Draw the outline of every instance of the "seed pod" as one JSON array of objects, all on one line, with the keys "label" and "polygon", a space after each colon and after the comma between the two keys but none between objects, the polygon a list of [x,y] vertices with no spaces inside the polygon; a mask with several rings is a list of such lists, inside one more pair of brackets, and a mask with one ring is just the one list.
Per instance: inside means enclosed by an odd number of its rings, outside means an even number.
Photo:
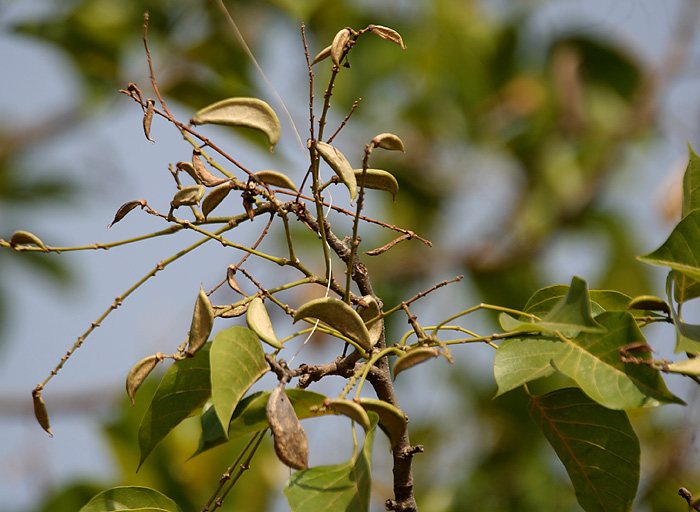
[{"label": "seed pod", "polygon": [[403,143],[399,137],[393,134],[389,133],[383,133],[374,137],[371,142],[374,147],[390,150],[405,152]]},{"label": "seed pod", "polygon": [[395,201],[399,188],[399,184],[395,177],[386,171],[378,169],[366,169],[363,176],[362,169],[355,169],[354,172],[358,186],[364,185],[365,189],[381,190],[391,193],[394,201]]},{"label": "seed pod", "polygon": [[201,184],[201,180],[197,175],[194,165],[189,162],[181,162],[176,163],[176,168],[181,171],[183,171],[190,175],[197,184]]},{"label": "seed pod", "polygon": [[[372,296],[369,295],[362,298],[366,306],[358,306],[357,311],[360,316],[365,323],[368,321],[373,319],[381,313],[378,303]],[[384,322],[382,318],[380,318],[367,327],[370,335],[370,341],[373,347],[379,340],[384,326]]]},{"label": "seed pod", "polygon": [[246,303],[245,304],[234,306],[226,306],[214,305],[213,307],[214,313],[216,317],[225,318],[230,318],[237,317],[241,316],[247,312],[248,306],[250,304]]},{"label": "seed pod", "polygon": [[275,186],[292,190],[296,192],[297,188],[296,187],[289,177],[279,172],[271,170],[261,170],[253,175],[261,181],[261,182],[269,186]]},{"label": "seed pod", "polygon": [[371,32],[386,40],[388,40],[400,45],[405,51],[406,47],[403,42],[402,38],[398,32],[390,28],[378,25],[370,25],[369,27]]},{"label": "seed pod", "polygon": [[323,403],[329,408],[337,413],[344,415],[361,425],[365,431],[369,431],[371,427],[369,416],[363,407],[357,402],[344,399],[336,399],[334,400],[329,400],[327,404]]},{"label": "seed pod", "polygon": [[415,365],[438,356],[440,351],[434,347],[418,347],[408,351],[407,353],[400,357],[394,365],[393,371],[395,380],[399,373]]},{"label": "seed pod", "polygon": [[108,229],[121,220],[131,211],[138,206],[144,207],[146,204],[146,200],[140,200],[136,201],[131,201],[124,204],[119,208],[115,215],[114,219],[108,227]]},{"label": "seed pod", "polygon": [[284,464],[294,469],[301,470],[308,468],[308,442],[305,432],[298,419],[291,403],[284,390],[284,384],[280,383],[271,393],[267,403],[266,412],[268,422],[273,435],[275,452]]},{"label": "seed pod", "polygon": [[248,327],[256,333],[260,340],[270,345],[276,349],[281,349],[283,346],[278,339],[275,333],[265,306],[261,298],[257,295],[250,303],[248,307],[246,319]]},{"label": "seed pod", "polygon": [[236,280],[235,279],[235,275],[236,269],[235,265],[230,265],[227,269],[227,281],[230,287],[235,291],[244,296],[246,295],[240,288]]},{"label": "seed pod", "polygon": [[389,438],[393,449],[399,441],[400,441],[406,429],[407,421],[405,416],[400,409],[384,401],[370,398],[360,398],[360,405],[367,411],[375,412],[379,417],[379,425]]},{"label": "seed pod", "polygon": [[53,434],[50,428],[49,418],[47,409],[44,401],[41,395],[42,391],[39,389],[34,389],[32,392],[34,412],[37,420],[41,427],[53,438]]},{"label": "seed pod", "polygon": [[320,52],[319,52],[313,60],[311,64],[312,66],[321,61],[324,60],[331,55],[331,50],[332,46],[328,46],[325,48]]},{"label": "seed pod", "polygon": [[197,206],[204,195],[206,188],[201,185],[194,185],[192,186],[186,187],[178,191],[171,202],[171,208],[177,208],[181,206]]},{"label": "seed pod", "polygon": [[213,124],[248,127],[263,132],[268,138],[271,151],[279,139],[281,129],[278,117],[269,105],[265,102],[255,98],[237,97],[220,101],[210,105],[198,111],[190,121],[192,125]]},{"label": "seed pod", "polygon": [[330,326],[354,341],[361,347],[366,350],[370,350],[372,346],[370,334],[362,319],[358,313],[347,304],[341,300],[334,297],[326,297],[313,300],[301,306],[296,312],[294,316],[294,322],[309,317],[317,318]]},{"label": "seed pod", "polygon": [[345,48],[351,36],[351,32],[349,28],[344,28],[336,34],[330,48],[330,55],[333,62],[335,66],[340,66],[340,61],[342,58],[345,51]]},{"label": "seed pod", "polygon": [[208,195],[204,199],[202,203],[202,212],[205,218],[223,201],[232,189],[232,182],[226,181],[210,191]]},{"label": "seed pod", "polygon": [[317,151],[324,160],[333,170],[341,181],[348,189],[353,201],[357,193],[357,187],[355,175],[351,165],[342,153],[334,147],[326,143],[318,141],[316,144]]},{"label": "seed pod", "polygon": [[162,354],[159,354],[148,356],[137,363],[129,372],[126,381],[126,388],[127,394],[131,400],[132,407],[135,403],[134,397],[136,392],[157,364],[163,360]]},{"label": "seed pod", "polygon": [[199,180],[200,183],[207,187],[215,187],[225,182],[230,181],[226,178],[218,178],[211,173],[206,167],[202,161],[197,151],[198,150],[193,151],[192,163],[194,171]]},{"label": "seed pod", "polygon": [[209,299],[200,285],[200,291],[196,301],[192,320],[189,334],[188,347],[187,351],[193,355],[206,343],[213,327],[214,313],[212,305]]},{"label": "seed pod", "polygon": [[639,310],[660,311],[666,314],[670,314],[670,307],[664,300],[658,297],[649,295],[645,295],[634,298],[627,307],[628,310],[632,309]]},{"label": "seed pod", "polygon": [[147,106],[146,110],[144,114],[143,123],[144,132],[147,139],[152,142],[156,142],[150,138],[150,132],[154,111],[154,107],[155,103],[154,100],[149,98],[147,101]]},{"label": "seed pod", "polygon": [[43,243],[37,236],[27,231],[17,231],[12,234],[9,244],[13,248],[18,245],[35,245],[45,251],[49,251]]}]

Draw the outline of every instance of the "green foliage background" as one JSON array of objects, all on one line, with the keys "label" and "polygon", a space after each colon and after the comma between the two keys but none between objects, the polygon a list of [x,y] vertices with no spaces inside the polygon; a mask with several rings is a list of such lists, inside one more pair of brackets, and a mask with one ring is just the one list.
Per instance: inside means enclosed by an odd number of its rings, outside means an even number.
[{"label": "green foliage background", "polygon": [[[400,184],[399,202],[377,214],[386,222],[406,227],[437,243],[435,249],[404,243],[370,264],[379,296],[394,304],[439,279],[465,272],[471,284],[459,299],[521,308],[534,290],[552,283],[542,257],[561,237],[579,238],[602,251],[591,288],[619,290],[633,296],[653,292],[650,272],[634,259],[646,250],[636,241],[641,230],[602,200],[607,186],[626,168],[630,149],[652,146],[660,130],[654,110],[660,100],[649,69],[611,34],[585,29],[538,39],[532,32],[532,19],[545,2],[522,3],[499,11],[470,0],[439,0],[415,4],[278,0],[228,3],[253,52],[290,52],[299,57],[303,48],[276,48],[274,26],[305,22],[313,57],[344,26],[388,25],[401,33],[409,49],[398,54],[392,45],[360,45],[351,58],[352,67],[335,91],[335,104],[350,107],[359,95],[365,98],[354,116],[351,133],[396,132],[407,146],[407,157],[390,165]],[[255,96],[261,83],[213,2],[82,0],[63,4],[48,18],[11,27],[15,32],[53,45],[57,52],[68,55],[84,96],[76,111],[41,120],[21,133],[0,123],[0,208],[14,213],[1,223],[3,237],[23,226],[21,213],[41,204],[70,204],[84,186],[56,176],[25,177],[23,157],[68,126],[74,129],[92,118],[129,82],[144,78],[140,43],[143,11],[150,10],[150,39],[161,73],[159,84],[165,96],[193,110],[227,96]],[[405,398],[413,442],[427,446],[414,463],[417,501],[424,511],[464,510],[467,503],[479,510],[578,510],[573,491],[555,456],[529,416],[520,390],[494,399],[495,383],[460,357],[454,367],[441,366],[440,388],[427,390],[415,405]],[[138,450],[134,437],[146,401],[103,421],[102,432],[114,458],[114,482],[81,482],[57,488],[42,488],[36,511],[74,511],[99,489],[116,483],[154,486],[178,502],[183,509],[197,510],[241,445],[238,441],[180,464],[191,452],[189,424],[158,446],[137,476]],[[666,408],[632,419],[642,442],[642,482],[636,504],[639,510],[678,510],[684,506],[675,496],[678,487],[695,485],[700,475],[686,415]],[[269,511],[279,484],[264,469],[275,462],[270,445],[264,443],[244,481],[227,500],[226,510]],[[27,263],[50,277],[60,286],[69,286],[71,271],[59,259],[20,257],[3,250],[0,254],[0,301],[12,300],[1,275]],[[430,394],[441,395],[451,406],[439,420],[419,412]],[[389,235],[378,231],[364,234],[363,249],[385,244]],[[375,471],[375,495],[391,482]],[[408,390],[422,386],[403,377],[398,385]],[[436,365],[411,376],[419,381]],[[304,76],[304,68],[283,71]],[[133,130],[140,130],[135,110]]]}]

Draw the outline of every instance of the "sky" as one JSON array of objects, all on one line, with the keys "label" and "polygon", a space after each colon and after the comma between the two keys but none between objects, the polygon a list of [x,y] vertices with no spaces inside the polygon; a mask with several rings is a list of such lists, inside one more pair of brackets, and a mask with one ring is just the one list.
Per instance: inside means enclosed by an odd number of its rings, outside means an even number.
[{"label": "sky", "polygon": [[[70,264],[80,278],[68,292],[46,283],[45,279],[18,266],[11,276],[12,304],[0,372],[0,511],[19,511],[33,505],[37,487],[59,484],[86,475],[109,475],[109,456],[88,416],[70,411],[70,401],[51,415],[54,438],[50,439],[35,425],[29,397],[31,389],[46,376],[73,342],[119,295],[157,263],[180,248],[180,240],[163,240],[134,246],[70,254]],[[118,206],[127,201],[146,197],[155,204],[168,204],[171,192],[158,186],[174,154],[189,155],[174,129],[154,122],[153,132],[157,145],[144,140],[140,125],[139,110],[117,95],[99,116],[78,131],[70,130],[27,157],[27,167],[39,176],[57,169],[83,184],[89,193],[77,199],[77,208],[42,209],[21,217],[26,225],[6,225],[15,221],[7,211],[0,211],[0,237],[16,229],[28,229],[55,246],[114,241],[163,227],[153,220],[129,223],[129,217],[111,229],[106,229]],[[205,289],[223,278],[218,270],[229,264],[213,246],[199,254],[208,267],[196,275],[181,272],[183,263],[176,263],[137,292],[96,331],[52,383],[48,403],[59,404],[64,396],[110,404],[113,388],[122,387],[126,373],[134,362],[167,346],[177,346],[188,329],[194,300],[204,278]],[[655,145],[629,157],[639,164],[634,173],[625,173],[613,184],[610,201],[621,204],[626,216],[644,219],[653,228],[644,234],[651,250],[666,237],[668,225],[659,220],[657,205],[671,171],[684,167],[687,140],[698,144],[698,40],[688,51],[689,68],[668,87],[662,103],[663,134]],[[0,58],[6,79],[0,80],[0,118],[23,125],[42,113],[57,111],[80,100],[80,91],[71,74],[69,61],[49,46],[7,32],[10,21],[44,11],[46,0],[0,0]],[[540,6],[536,30],[563,31],[573,21],[603,32],[611,32],[654,67],[660,64],[675,27],[680,1],[666,0],[572,1],[556,0]],[[589,261],[573,258],[576,240],[563,240],[548,253],[552,282],[568,282],[573,274],[585,274]],[[262,49],[273,84],[282,84],[290,74],[275,55]],[[294,43],[298,27],[279,27],[279,37]],[[251,154],[252,167],[264,168],[264,154]],[[507,8],[508,2],[485,2],[495,10]],[[185,119],[192,113],[175,108],[176,116]],[[281,143],[288,149],[297,142],[290,137]],[[146,80],[142,68],[131,81]],[[106,407],[96,406],[90,409],[104,415]],[[75,458],[76,445],[84,456]]]}]

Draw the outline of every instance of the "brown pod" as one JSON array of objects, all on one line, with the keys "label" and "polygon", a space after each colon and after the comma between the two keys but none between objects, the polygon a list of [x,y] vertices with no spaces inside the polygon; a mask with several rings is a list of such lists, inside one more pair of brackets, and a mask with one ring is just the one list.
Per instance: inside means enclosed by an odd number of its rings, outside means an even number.
[{"label": "brown pod", "polygon": [[271,393],[267,405],[266,413],[268,422],[273,435],[275,452],[280,460],[286,465],[294,469],[301,470],[308,468],[308,442],[305,432],[298,419],[291,403],[285,392],[284,384],[280,383]]},{"label": "brown pod", "polygon": [[146,110],[144,114],[143,123],[144,133],[147,139],[152,142],[156,142],[150,137],[150,132],[154,111],[154,104],[155,104],[154,100],[149,98],[147,101],[147,106]]},{"label": "brown pod", "polygon": [[42,391],[40,389],[36,389],[32,391],[32,393],[34,410],[35,416],[38,422],[43,429],[53,438],[53,434],[50,428],[50,425],[48,413],[45,403],[41,395]]},{"label": "brown pod", "polygon": [[126,384],[126,388],[127,394],[131,400],[132,406],[135,404],[134,397],[136,392],[154,368],[156,367],[157,363],[162,361],[162,356],[159,352],[159,354],[148,356],[137,363],[130,371],[127,377]]}]

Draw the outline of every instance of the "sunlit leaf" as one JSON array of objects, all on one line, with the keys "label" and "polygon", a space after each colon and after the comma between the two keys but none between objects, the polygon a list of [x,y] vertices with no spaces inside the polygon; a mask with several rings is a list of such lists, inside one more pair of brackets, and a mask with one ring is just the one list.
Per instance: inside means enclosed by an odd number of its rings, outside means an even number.
[{"label": "sunlit leaf", "polygon": [[656,250],[646,255],[637,257],[641,261],[651,264],[670,268],[681,272],[694,280],[700,280],[700,252],[696,249],[700,247],[700,210],[693,210],[678,223],[666,241]]},{"label": "sunlit leaf", "polygon": [[211,380],[211,397],[221,425],[227,425],[238,403],[247,390],[269,369],[258,336],[251,330],[241,326],[235,326],[217,333],[211,345],[210,354]]},{"label": "sunlit leaf", "polygon": [[[557,331],[569,335],[574,335],[579,332],[601,332],[603,328],[593,319],[592,307],[587,288],[586,282],[578,277],[573,277],[571,285],[568,289],[566,294],[554,303],[540,321],[530,319],[525,321],[517,319],[505,314],[500,315],[499,320],[505,331],[544,332],[553,332]],[[526,309],[526,313],[532,312]]]},{"label": "sunlit leaf", "polygon": [[[228,438],[221,424],[213,407],[205,408],[201,417],[202,429],[202,436],[197,450],[192,456],[196,455],[225,442],[229,439],[237,438],[260,430],[269,426],[267,420],[266,409],[271,391],[255,392],[240,401],[233,413],[228,430]],[[301,389],[286,389],[285,391],[299,419],[317,416],[324,413],[313,412],[311,408],[318,408],[322,406],[326,396],[314,392]]]},{"label": "sunlit leaf", "polygon": [[339,398],[339,399],[330,400],[326,405],[332,410],[337,413],[348,417],[362,426],[364,430],[369,430],[370,426],[370,422],[369,417],[366,411],[359,403],[352,400],[343,399]]},{"label": "sunlit leaf", "polygon": [[631,509],[639,482],[640,449],[637,437],[625,413],[608,409],[592,401],[578,389],[569,388],[555,391],[544,396],[532,396],[528,409],[531,416],[541,429],[564,465],[574,486],[579,503],[586,512],[627,512]]},{"label": "sunlit leaf", "polygon": [[700,357],[696,357],[683,361],[672,363],[668,363],[664,365],[664,371],[675,373],[681,373],[679,374],[698,376],[700,375]]},{"label": "sunlit leaf", "polygon": [[350,512],[368,512],[371,492],[371,455],[373,439],[378,421],[378,416],[370,412],[371,428],[366,434],[363,448],[353,456],[351,460],[343,464],[314,467],[293,474],[284,490],[291,512],[335,512],[339,511]]},{"label": "sunlit leaf", "polygon": [[197,353],[194,357],[184,359],[174,362],[164,375],[140,424],[138,434],[139,445],[141,454],[139,468],[153,449],[168,433],[185,419],[208,399],[211,393],[209,355],[210,343],[206,343]]},{"label": "sunlit leaf", "polygon": [[341,181],[349,189],[351,200],[355,199],[357,192],[357,185],[354,171],[351,165],[342,153],[334,147],[326,143],[318,141],[316,144],[316,149],[320,155],[333,170]]},{"label": "sunlit leaf", "polygon": [[269,141],[271,150],[278,142],[281,129],[278,117],[269,105],[265,102],[256,98],[236,97],[217,102],[198,111],[190,121],[193,125],[212,124],[247,127],[260,131],[266,135]]},{"label": "sunlit leaf", "polygon": [[139,512],[182,512],[178,505],[172,500],[163,494],[153,489],[145,487],[128,486],[114,488],[101,492],[90,500],[79,512],[104,512],[108,511]]},{"label": "sunlit leaf", "polygon": [[341,300],[334,297],[325,297],[313,300],[301,306],[296,312],[294,316],[294,322],[310,317],[319,319],[341,333],[354,341],[361,347],[366,350],[370,350],[372,345],[370,335],[368,330],[359,314],[346,303]]}]

